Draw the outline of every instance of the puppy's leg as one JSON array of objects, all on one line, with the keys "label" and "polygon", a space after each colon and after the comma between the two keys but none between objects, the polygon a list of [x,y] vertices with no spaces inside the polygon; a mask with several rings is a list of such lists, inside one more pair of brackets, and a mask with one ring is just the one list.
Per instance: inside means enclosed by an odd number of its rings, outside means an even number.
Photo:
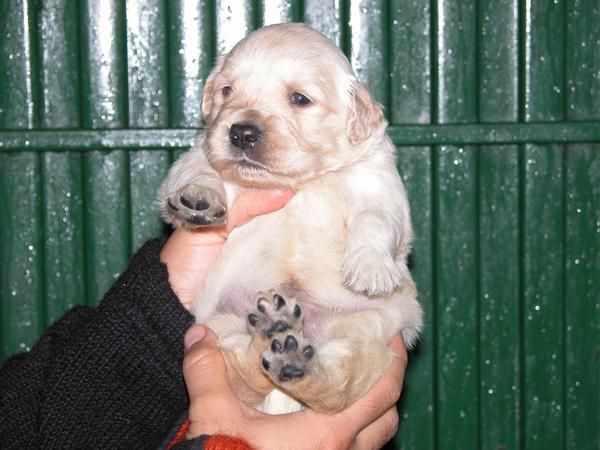
[{"label": "puppy's leg", "polygon": [[267,376],[283,391],[315,410],[330,412],[341,410],[364,394],[378,379],[394,358],[394,353],[386,344],[393,335],[401,330],[407,346],[412,347],[422,323],[422,312],[417,300],[414,285],[410,280],[392,296],[378,299],[380,307],[332,317],[325,322],[319,331],[321,336],[318,343],[308,342],[302,334],[302,308],[292,301],[273,294],[270,303],[259,297],[256,310],[248,316],[249,325],[255,329],[253,344],[262,355],[262,367]]},{"label": "puppy's leg", "polygon": [[239,398],[249,404],[255,406],[263,402],[266,395],[273,390],[274,386],[270,380],[262,371],[257,363],[261,357],[256,346],[252,345],[252,339],[246,330],[244,319],[232,314],[219,314],[212,317],[207,325],[220,336],[219,347],[226,362],[230,385]]},{"label": "puppy's leg", "polygon": [[265,339],[255,338],[253,343],[258,353],[263,348],[261,364],[265,373],[278,387],[292,397],[318,411],[333,412],[341,410],[366,392],[375,382],[389,365],[393,357],[393,353],[387,346],[385,340],[369,336],[371,325],[377,326],[384,321],[380,314],[371,310],[332,319],[334,331],[331,339],[319,345],[313,345],[304,338],[301,331],[289,323],[276,320],[269,327],[259,331]]},{"label": "puppy's leg", "polygon": [[347,220],[347,245],[342,265],[343,283],[356,292],[371,296],[388,295],[410,277],[407,265],[407,258],[413,237],[408,201],[403,184],[395,168],[393,156],[393,146],[387,137],[379,143],[383,148],[387,147],[387,157],[374,158],[366,164],[348,171],[342,183],[348,213]]},{"label": "puppy's leg", "polygon": [[170,169],[168,175],[160,187],[158,197],[158,203],[164,220],[175,227],[194,228],[205,226],[215,226],[224,224],[226,220],[226,198],[222,180],[209,164],[200,144],[182,156]]}]

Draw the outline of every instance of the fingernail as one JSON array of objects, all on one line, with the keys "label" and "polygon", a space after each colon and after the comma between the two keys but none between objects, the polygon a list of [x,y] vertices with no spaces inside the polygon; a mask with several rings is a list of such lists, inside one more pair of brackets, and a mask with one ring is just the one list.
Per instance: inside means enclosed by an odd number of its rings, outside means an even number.
[{"label": "fingernail", "polygon": [[198,325],[196,325],[191,328],[187,332],[184,337],[184,346],[186,350],[187,350],[196,343],[201,341],[206,336],[207,332],[205,327]]}]

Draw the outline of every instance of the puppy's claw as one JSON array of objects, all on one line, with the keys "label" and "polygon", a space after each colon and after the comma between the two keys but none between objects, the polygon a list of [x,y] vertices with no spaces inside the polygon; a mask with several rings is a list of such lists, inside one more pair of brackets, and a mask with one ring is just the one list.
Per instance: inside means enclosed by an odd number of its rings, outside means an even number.
[{"label": "puppy's claw", "polygon": [[277,294],[274,294],[273,298],[274,298],[275,305],[275,309],[278,311],[283,307],[287,304],[286,303],[284,299],[281,295]]},{"label": "puppy's claw", "polygon": [[283,347],[281,343],[278,339],[274,339],[272,342],[271,347],[271,351],[274,353],[282,353],[283,351]]},{"label": "puppy's claw", "polygon": [[314,355],[314,349],[311,345],[307,345],[303,350],[303,355],[307,360],[312,358]]},{"label": "puppy's claw", "polygon": [[284,345],[285,350],[288,351],[295,351],[298,347],[298,342],[294,336],[290,335],[286,338]]},{"label": "puppy's claw", "polygon": [[255,314],[249,314],[248,316],[248,320],[251,326],[252,325],[254,327],[257,325],[258,321],[258,316]]}]

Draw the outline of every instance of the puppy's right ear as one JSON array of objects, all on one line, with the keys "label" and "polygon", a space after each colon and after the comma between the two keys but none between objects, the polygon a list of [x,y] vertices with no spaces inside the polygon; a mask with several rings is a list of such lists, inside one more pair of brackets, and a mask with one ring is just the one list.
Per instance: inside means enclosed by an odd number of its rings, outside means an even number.
[{"label": "puppy's right ear", "polygon": [[219,55],[216,60],[215,66],[210,73],[205,83],[202,101],[201,110],[203,118],[207,123],[211,111],[213,102],[214,86],[214,79],[216,75],[220,72],[223,66],[226,55]]}]

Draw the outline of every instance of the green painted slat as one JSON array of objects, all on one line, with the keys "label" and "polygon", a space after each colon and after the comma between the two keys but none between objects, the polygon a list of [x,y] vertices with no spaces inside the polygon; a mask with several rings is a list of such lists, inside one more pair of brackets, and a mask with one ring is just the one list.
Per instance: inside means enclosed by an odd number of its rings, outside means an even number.
[{"label": "green painted slat", "polygon": [[[391,50],[390,85],[391,105],[387,117],[391,124],[427,124],[431,122],[431,26],[430,22],[431,6],[429,2],[422,2],[418,0],[393,0],[390,13],[391,31]],[[402,133],[398,133],[397,138],[403,138]]]},{"label": "green painted slat", "polygon": [[[564,161],[564,147],[557,145],[538,146],[526,145],[523,151],[522,165],[523,185],[522,249],[523,293],[523,415],[524,429],[522,446],[529,450],[559,448],[564,445],[564,286]],[[564,75],[564,25],[565,1],[559,0],[552,2],[535,1],[525,4],[522,13],[526,34],[522,40],[525,59],[523,69],[523,85],[524,91],[522,116],[526,121],[547,120],[561,120],[565,118]]]},{"label": "green painted slat", "polygon": [[344,3],[342,0],[304,0],[304,22],[324,34],[339,47],[343,49],[343,37],[342,39],[343,29],[342,25],[344,12],[343,7]]},{"label": "green painted slat", "polygon": [[[600,441],[600,360],[599,356],[600,342],[600,252],[600,145],[581,144],[568,146],[566,152],[566,228],[565,253],[566,287],[565,291],[566,399],[566,447],[587,450],[597,449]],[[590,8],[588,3],[578,0],[567,4],[566,71],[567,118],[577,120],[599,118],[600,90],[600,46],[600,4]]]},{"label": "green painted slat", "polygon": [[[519,151],[517,146],[486,146],[479,149],[479,259],[478,267],[479,295],[479,393],[480,400],[479,423],[481,449],[518,449],[520,445],[520,400],[521,396],[520,373],[520,314],[519,291],[520,284],[519,259]],[[518,0],[487,0],[479,2],[478,57],[478,114],[480,122],[518,122],[519,107],[518,85]]]},{"label": "green painted slat", "polygon": [[600,439],[600,399],[599,395],[600,371],[599,353],[600,349],[600,259],[600,146],[573,145],[569,148],[566,155],[567,185],[566,236],[565,261],[566,267],[565,305],[566,375],[565,385],[566,395],[566,441],[565,448],[597,450]]},{"label": "green painted slat", "polygon": [[[43,230],[39,223],[43,204],[40,177],[40,155],[33,152],[22,152],[18,154],[0,154],[0,359],[17,351],[28,350],[44,327],[43,280]],[[16,4],[0,3],[0,128],[30,128],[36,125],[37,87],[34,77],[35,71],[35,43],[32,3],[27,1]]]},{"label": "green painted slat", "polygon": [[302,5],[300,1],[278,0],[259,0],[259,6],[260,16],[259,23],[261,26],[279,23],[296,22],[302,21]]},{"label": "green painted slat", "polygon": [[[164,127],[168,125],[168,97],[166,29],[166,4],[160,0],[132,0],[126,2],[127,28],[128,82],[129,106],[129,126],[139,128]],[[168,151],[158,151],[142,150],[129,153],[130,221],[132,251],[136,251],[145,241],[162,233],[164,228],[156,207],[156,192],[167,171],[170,159]]]},{"label": "green painted slat", "polygon": [[561,448],[564,437],[563,420],[564,372],[563,305],[564,277],[563,267],[564,249],[563,241],[564,233],[563,149],[558,146],[530,147],[526,149],[524,165],[524,180],[523,254],[522,258],[524,283],[523,300],[524,327],[523,338],[524,363],[523,404],[525,417],[524,448],[531,449]]},{"label": "green painted slat", "polygon": [[479,121],[485,123],[519,122],[519,33],[518,0],[480,0],[478,11],[479,28],[478,33],[478,74],[479,92],[478,99]]},{"label": "green painted slat", "polygon": [[412,219],[415,232],[415,239],[410,260],[411,271],[419,291],[419,297],[425,313],[425,326],[418,348],[409,357],[409,363],[399,410],[401,424],[397,434],[393,441],[395,448],[418,449],[428,450],[434,448],[434,420],[435,416],[434,405],[434,350],[435,336],[434,325],[435,315],[433,299],[434,288],[433,283],[433,246],[431,237],[433,232],[432,213],[432,172],[430,148],[398,148],[398,167],[406,187],[410,202]]},{"label": "green painted slat", "polygon": [[[42,154],[42,175],[44,194],[44,217],[42,222],[45,233],[44,249],[45,267],[46,324],[51,324],[73,305],[85,302],[83,200],[81,167],[83,158],[79,153],[47,151]],[[80,126],[79,95],[80,90],[78,30],[78,9],[76,0],[51,0],[42,5],[36,2],[37,12],[38,46],[40,89],[40,125],[44,128],[76,128]],[[61,149],[56,142],[53,149]]]},{"label": "green painted slat", "polygon": [[157,0],[127,0],[126,5],[127,66],[128,94],[128,111],[129,127],[136,128],[162,128],[168,126],[167,67],[166,26],[166,10],[164,2]]},{"label": "green painted slat", "polygon": [[215,57],[212,16],[209,9],[212,2],[208,0],[174,0],[168,2],[169,36],[169,71],[170,123],[171,127],[198,127],[201,123],[201,110],[202,90],[208,73],[214,62]]},{"label": "green painted slat", "polygon": [[[129,225],[129,167],[127,154],[121,150],[93,151],[84,154],[84,191],[86,234],[87,300],[89,304],[96,304],[126,265],[129,257],[131,245]],[[127,72],[125,40],[125,5],[123,1],[111,0],[100,2],[90,0],[82,3],[81,8],[82,77],[83,123],[86,128],[121,128],[127,124]]]},{"label": "green painted slat", "polygon": [[39,225],[39,205],[43,204],[41,193],[39,156],[25,151],[24,153],[3,155],[0,161],[0,229],[0,257],[3,262],[0,266],[0,333],[2,344],[2,356],[6,357],[18,351],[29,350],[45,326],[43,278],[44,271],[43,256],[43,230]]},{"label": "green painted slat", "polygon": [[[435,339],[434,328],[435,312],[433,300],[432,183],[431,147],[400,147],[398,151],[398,167],[406,186],[410,202],[415,238],[411,259],[411,271],[418,288],[425,315],[425,327],[417,350],[411,354],[399,411],[401,423],[398,433],[393,441],[395,448],[420,449],[429,450],[434,448],[435,410],[434,347]],[[387,23],[390,28],[391,53],[390,58],[390,106],[387,116],[391,123],[429,123],[431,119],[430,85],[431,81],[430,4],[411,0],[396,0],[391,3]]]},{"label": "green painted slat", "polygon": [[256,28],[258,16],[255,2],[251,0],[215,0],[216,11],[215,16],[216,21],[215,25],[216,47],[217,54],[224,54],[230,50],[234,45],[251,31]]},{"label": "green painted slat", "polygon": [[0,95],[0,128],[7,129],[24,129],[33,128],[37,123],[35,104],[37,85],[32,77],[35,72],[35,62],[32,56],[35,44],[31,34],[33,26],[32,1],[23,1],[16,4],[5,2],[0,3],[0,52],[2,68],[0,72],[0,87],[3,95]]},{"label": "green painted slat", "polygon": [[480,182],[479,201],[479,257],[478,276],[480,288],[479,297],[479,344],[480,448],[485,449],[520,449],[520,397],[522,388],[520,384],[520,324],[521,318],[519,296],[520,278],[519,265],[519,156],[517,147],[506,148],[492,146],[479,148],[479,178]]},{"label": "green painted slat", "polygon": [[[478,423],[479,419],[478,392],[478,298],[476,277],[477,265],[477,150],[471,146],[443,146],[435,149],[434,155],[435,261],[434,266],[436,293],[435,319],[437,376],[436,407],[436,443],[439,448],[477,449],[479,445]],[[434,92],[436,104],[436,121],[443,123],[458,123],[475,121],[477,112],[475,43],[476,39],[476,11],[473,3],[453,0],[437,2],[435,13],[435,75]]]},{"label": "green painted slat", "polygon": [[349,5],[348,31],[346,38],[349,51],[349,59],[359,80],[366,85],[373,96],[386,110],[389,106],[388,96],[389,82],[389,54],[386,22],[387,18],[386,9],[387,2],[380,0],[350,0]]}]

